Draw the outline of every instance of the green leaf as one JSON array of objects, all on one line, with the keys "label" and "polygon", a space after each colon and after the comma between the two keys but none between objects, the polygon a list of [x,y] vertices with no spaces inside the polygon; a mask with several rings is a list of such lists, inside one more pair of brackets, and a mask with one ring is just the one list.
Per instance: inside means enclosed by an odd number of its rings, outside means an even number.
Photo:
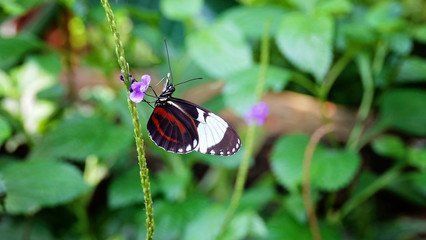
[{"label": "green leaf", "polygon": [[311,169],[311,181],[313,186],[319,189],[329,191],[335,191],[346,186],[350,182],[354,176],[360,165],[360,159],[359,155],[355,152],[350,151],[345,149],[340,150],[334,149],[327,149],[320,146],[322,145],[318,145],[313,157]]},{"label": "green leaf", "polygon": [[353,6],[351,2],[347,0],[320,0],[317,5],[315,9],[315,11],[321,14],[328,15],[328,14],[339,15],[348,14],[352,11]]},{"label": "green leaf", "polygon": [[420,42],[424,44],[425,42],[426,44],[426,23],[424,23],[417,26],[413,27],[413,31],[412,29],[414,39],[415,39]]},{"label": "green leaf", "polygon": [[331,65],[333,56],[333,49],[332,47],[334,31],[334,23],[332,18],[323,15],[319,16],[306,15],[301,13],[292,13],[284,16],[281,21],[277,33],[276,38],[277,44],[280,50],[292,64],[304,71],[313,74],[319,84],[322,82]]},{"label": "green leaf", "polygon": [[392,135],[384,135],[377,138],[372,142],[372,147],[374,151],[378,154],[382,156],[389,157],[397,159],[403,159],[405,156],[407,151],[404,143],[399,137]]},{"label": "green leaf", "polygon": [[0,170],[3,176],[7,189],[6,208],[8,212],[14,214],[32,214],[44,207],[52,207],[66,203],[87,192],[90,188],[83,179],[80,171],[73,166],[65,163],[52,161],[38,161],[34,161],[14,162],[7,165]]},{"label": "green leaf", "polygon": [[366,17],[366,23],[370,26],[382,32],[391,32],[395,31],[404,27],[404,22],[402,18],[403,11],[403,7],[401,3],[396,1],[382,1],[370,8],[367,13]]},{"label": "green leaf", "polygon": [[[252,67],[235,73],[230,75],[225,78],[226,82],[223,92],[226,104],[242,116],[256,103],[256,97],[254,93],[256,92],[257,82],[259,77],[260,65],[255,65]],[[274,66],[268,66],[265,84],[266,91],[267,90],[271,89],[275,91],[280,91],[285,88],[291,77],[291,73],[286,69]]]},{"label": "green leaf", "polygon": [[[265,24],[271,20],[270,33],[275,33],[280,19],[285,12],[282,8],[279,8],[271,6],[253,7],[239,6],[231,9],[222,14],[221,18],[225,20],[233,23],[247,36],[253,38],[259,39],[263,36]],[[255,18],[252,16],[256,16]]]},{"label": "green leaf", "polygon": [[184,235],[183,240],[193,240],[197,239],[210,240],[216,239],[218,235],[226,213],[226,209],[224,207],[217,205],[211,205],[203,209],[197,217],[192,218],[190,222],[187,225]]},{"label": "green leaf", "polygon": [[160,2],[160,8],[163,14],[167,17],[174,20],[184,20],[187,18],[195,17],[199,13],[201,9],[203,4],[203,0],[164,0]]},{"label": "green leaf", "polygon": [[62,158],[69,158],[75,160],[84,160],[88,155],[93,154],[99,157],[113,157],[119,155],[130,146],[132,139],[132,129],[125,129],[124,127],[113,124],[101,117],[92,117],[88,118],[80,116],[75,116],[59,123],[53,130],[49,131],[46,135],[36,147],[31,156],[33,158],[47,158],[51,159]]},{"label": "green leaf", "polygon": [[[357,153],[344,150],[325,149],[320,143],[316,148],[313,156],[311,168],[311,182],[313,186],[319,189],[330,191],[334,191],[345,186],[352,179],[358,168],[360,163],[359,157]],[[272,171],[277,178],[277,180],[292,192],[302,183],[302,170],[304,155],[310,137],[303,135],[289,135],[283,137],[278,140],[272,152],[271,159]]]},{"label": "green leaf", "polygon": [[166,199],[170,201],[175,201],[183,198],[186,192],[187,187],[190,182],[191,178],[190,172],[186,169],[183,169],[177,172],[169,172],[163,171],[158,174],[158,186],[162,191]]},{"label": "green leaf", "polygon": [[305,135],[289,135],[280,138],[276,143],[272,151],[271,156],[271,165],[273,174],[275,175],[279,183],[283,185],[291,191],[296,190],[297,186],[301,183],[302,179],[302,168],[304,152],[307,145],[309,141],[309,137]]},{"label": "green leaf", "polygon": [[408,149],[408,161],[410,165],[417,167],[424,171],[426,170],[426,149],[421,147],[413,147]]},{"label": "green leaf", "polygon": [[403,60],[399,69],[398,68],[397,81],[403,83],[407,83],[426,82],[426,60],[422,58],[413,56],[414,57],[409,57]]},{"label": "green leaf", "polygon": [[378,124],[382,124],[389,128],[398,130],[417,136],[426,136],[426,110],[425,106],[426,98],[426,91],[419,89],[393,89],[384,93],[379,100],[380,108],[380,113],[377,125]]},{"label": "green leaf", "polygon": [[19,61],[24,55],[30,51],[41,48],[43,46],[41,42],[35,37],[32,35],[26,34],[24,35],[18,35],[14,37],[6,38],[0,36],[0,49],[3,49],[0,52],[0,69],[6,69],[11,67]]},{"label": "green leaf", "polygon": [[0,115],[0,147],[4,142],[4,141],[8,139],[11,135],[12,133],[12,129],[10,125],[7,120],[7,119]]},{"label": "green leaf", "polygon": [[[268,240],[294,239],[301,240],[312,240],[312,235],[310,229],[307,223],[303,224],[299,223],[293,219],[286,213],[281,213],[271,218],[267,223],[268,233]],[[337,227],[333,226],[327,225],[320,223],[320,231],[322,239],[333,240],[338,240],[343,238],[342,233]]]},{"label": "green leaf", "polygon": [[237,214],[235,216],[230,224],[228,231],[225,235],[224,239],[231,239],[229,240],[238,239],[257,239],[262,238],[267,236],[267,232],[266,225],[262,218],[256,213],[252,211],[245,211]]},{"label": "green leaf", "polygon": [[[177,202],[155,201],[154,205],[155,223],[156,231],[155,233],[156,239],[182,239],[183,234],[187,225],[195,220],[201,211],[202,212],[210,207],[208,202],[206,198],[200,195],[192,195],[181,202]],[[204,239],[203,237],[198,239]]]},{"label": "green leaf", "polygon": [[143,190],[141,186],[140,176],[139,173],[139,168],[134,167],[120,175],[114,178],[110,185],[108,189],[108,206],[113,209],[127,206],[138,203],[142,203],[144,201]]},{"label": "green leaf", "polygon": [[5,0],[0,2],[0,7],[4,9],[6,13],[7,12],[13,15],[22,15],[26,12],[28,11],[35,6],[40,4],[44,2],[43,0],[37,0],[21,1],[9,0]]},{"label": "green leaf", "polygon": [[298,222],[303,223],[307,221],[305,205],[304,206],[303,198],[301,194],[296,192],[294,192],[284,198],[284,203],[285,208],[289,214],[291,214],[293,218],[297,220]]},{"label": "green leaf", "polygon": [[[0,222],[0,231],[2,239],[13,240],[18,240],[22,239],[22,234],[28,230],[28,221],[23,220],[21,219],[17,220],[9,217],[3,216]],[[30,240],[54,240],[58,238],[53,236],[52,231],[46,223],[42,220],[36,217],[35,217],[33,222],[31,223]]]},{"label": "green leaf", "polygon": [[273,200],[276,195],[275,188],[274,190],[275,181],[271,175],[268,175],[260,180],[260,182],[244,191],[244,193],[240,201],[239,210],[253,210],[258,212],[262,210],[269,203]]},{"label": "green leaf", "polygon": [[393,33],[388,36],[389,42],[389,48],[394,52],[401,55],[409,55],[412,50],[413,46],[412,40],[411,40],[410,36],[406,33]]},{"label": "green leaf", "polygon": [[199,66],[212,76],[218,78],[222,78],[228,75],[250,67],[253,65],[252,54],[250,47],[244,40],[242,34],[236,26],[230,22],[222,21],[206,29],[192,33],[186,38],[186,46],[190,55]]}]

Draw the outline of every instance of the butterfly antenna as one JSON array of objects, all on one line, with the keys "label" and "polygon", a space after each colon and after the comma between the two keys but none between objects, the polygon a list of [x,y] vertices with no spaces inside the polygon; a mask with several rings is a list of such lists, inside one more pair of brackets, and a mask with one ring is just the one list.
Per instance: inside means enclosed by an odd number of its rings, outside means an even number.
[{"label": "butterfly antenna", "polygon": [[190,79],[180,83],[176,84],[175,85],[175,86],[183,84],[194,80],[199,80],[204,78],[199,77],[197,78]]},{"label": "butterfly antenna", "polygon": [[164,38],[165,48],[166,48],[166,52],[168,63],[169,70],[171,78],[170,78],[173,84],[173,76],[171,68],[169,55],[168,48],[166,40],[166,38]]}]

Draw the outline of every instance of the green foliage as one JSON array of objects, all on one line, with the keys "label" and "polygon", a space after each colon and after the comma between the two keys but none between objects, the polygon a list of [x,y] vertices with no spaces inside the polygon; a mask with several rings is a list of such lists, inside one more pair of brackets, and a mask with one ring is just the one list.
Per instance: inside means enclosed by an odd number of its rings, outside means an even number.
[{"label": "green foliage", "polygon": [[323,16],[313,16],[300,13],[291,13],[283,16],[278,28],[276,38],[277,44],[283,54],[287,57],[290,62],[300,69],[309,73],[313,74],[318,83],[322,83],[325,76],[331,65],[333,56],[332,45],[332,41],[334,33],[334,23],[331,17],[322,15]]},{"label": "green foliage", "polygon": [[[328,149],[320,145],[317,147],[313,156],[311,170],[311,181],[313,186],[320,190],[334,191],[347,185],[356,173],[360,163],[359,157],[357,153],[346,150],[338,150]],[[295,190],[302,184],[302,169],[305,150],[309,140],[308,136],[302,135],[289,135],[279,139],[272,153],[271,159],[272,163],[272,170],[280,183],[290,190]]]},{"label": "green foliage", "polygon": [[378,122],[387,128],[397,129],[413,135],[422,136],[426,136],[426,108],[423,106],[426,101],[426,91],[419,89],[396,89],[385,92],[381,98],[379,103],[380,105],[380,116]]},{"label": "green foliage", "polygon": [[187,37],[186,45],[190,55],[198,65],[204,69],[208,73],[215,77],[220,78],[226,77],[228,75],[253,66],[252,53],[248,44],[244,41],[242,33],[235,25],[230,22],[225,21],[221,21],[210,27],[201,31],[193,33]]},{"label": "green foliage", "polygon": [[[311,195],[322,239],[416,239],[425,235],[426,221],[418,214],[426,209],[426,106],[425,81],[426,77],[424,3],[420,1],[276,0],[209,1],[198,0],[162,0],[154,3],[145,1],[110,1],[132,76],[139,81],[141,74],[150,74],[158,94],[164,82],[158,82],[169,71],[163,41],[166,36],[175,84],[198,76],[204,79],[177,86],[175,96],[188,98],[231,120],[242,139],[242,149],[231,157],[220,157],[194,153],[182,155],[166,153],[150,140],[145,125],[153,110],[147,103],[138,105],[154,206],[155,226],[154,238],[159,240],[198,239],[215,239],[223,229],[223,240],[262,239],[313,239],[303,192],[304,170],[310,174]],[[95,1],[63,0],[58,2],[5,0],[0,3],[1,12],[0,65],[0,212],[0,239],[143,239],[147,232],[144,199],[135,145],[133,124],[127,104],[127,93],[119,80],[115,44],[100,3]],[[247,130],[243,117],[256,101],[261,68],[266,61],[264,99],[271,109],[266,125],[257,128],[253,150],[246,141]],[[233,218],[224,230],[222,225],[232,198],[236,173],[243,158],[250,159],[250,167],[242,196]],[[322,136],[314,151],[309,169],[304,169],[305,154],[314,129],[333,121],[335,131]],[[320,102],[321,112],[309,101],[288,101],[285,106],[291,110],[280,108],[288,90],[306,95]],[[302,134],[281,125],[283,117]],[[266,52],[262,44],[265,37],[270,48]]]},{"label": "green foliage", "polygon": [[73,117],[62,122],[52,130],[47,133],[45,137],[33,151],[32,158],[49,158],[53,159],[62,158],[69,158],[79,161],[83,161],[89,155],[93,154],[102,157],[111,157],[119,154],[126,150],[131,142],[132,136],[132,131],[122,126],[116,126],[105,119],[98,117],[94,117],[88,118],[80,116]]},{"label": "green foliage", "polygon": [[90,188],[83,179],[80,171],[75,167],[65,163],[50,161],[32,160],[34,161],[18,162],[10,163],[0,169],[7,189],[6,208],[10,214],[33,214],[44,207],[53,207],[67,202],[87,192]]}]

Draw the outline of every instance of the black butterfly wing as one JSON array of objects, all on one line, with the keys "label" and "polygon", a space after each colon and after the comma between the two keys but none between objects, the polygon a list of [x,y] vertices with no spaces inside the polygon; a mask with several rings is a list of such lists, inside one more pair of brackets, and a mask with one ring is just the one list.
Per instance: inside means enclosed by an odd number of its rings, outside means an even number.
[{"label": "black butterfly wing", "polygon": [[197,129],[199,143],[194,150],[205,154],[226,156],[235,154],[241,148],[241,142],[240,138],[236,132],[227,122],[217,115],[210,111],[196,104],[182,99],[174,98],[170,98],[169,101],[178,108],[182,110],[192,117]]},{"label": "black butterfly wing", "polygon": [[155,107],[148,122],[147,127],[150,138],[160,147],[167,151],[177,153],[187,153],[195,150],[199,142],[196,124],[191,116],[181,109],[167,101],[166,103]]}]

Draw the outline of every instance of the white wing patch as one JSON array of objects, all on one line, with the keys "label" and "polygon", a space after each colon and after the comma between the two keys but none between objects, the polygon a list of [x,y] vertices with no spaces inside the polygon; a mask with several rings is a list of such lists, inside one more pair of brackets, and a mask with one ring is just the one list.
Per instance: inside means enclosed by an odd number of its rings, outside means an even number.
[{"label": "white wing patch", "polygon": [[[228,125],[223,119],[216,115],[210,112],[206,112],[198,108],[197,109],[198,113],[198,117],[197,119],[200,123],[197,128],[198,133],[199,137],[199,142],[198,146],[196,150],[202,153],[207,153],[207,149],[221,142],[223,138],[228,127]],[[210,154],[214,154],[214,150],[213,152]]]}]

